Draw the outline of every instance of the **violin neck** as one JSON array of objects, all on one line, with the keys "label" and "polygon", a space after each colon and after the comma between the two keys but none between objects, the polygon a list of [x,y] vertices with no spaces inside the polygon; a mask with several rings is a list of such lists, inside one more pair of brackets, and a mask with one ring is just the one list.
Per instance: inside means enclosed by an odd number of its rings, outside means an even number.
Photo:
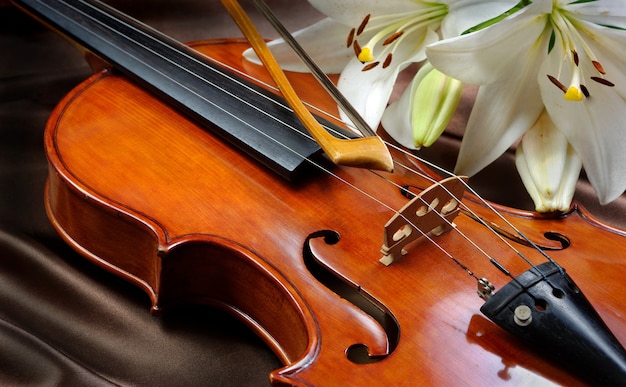
[{"label": "violin neck", "polygon": [[15,4],[48,24],[112,65],[115,69],[178,108],[206,129],[213,131],[278,174],[290,180],[295,179],[307,164],[306,159],[318,156],[321,152],[319,146],[305,134],[306,130],[280,97],[257,86],[240,76],[227,72],[191,48],[96,0],[14,0]]}]

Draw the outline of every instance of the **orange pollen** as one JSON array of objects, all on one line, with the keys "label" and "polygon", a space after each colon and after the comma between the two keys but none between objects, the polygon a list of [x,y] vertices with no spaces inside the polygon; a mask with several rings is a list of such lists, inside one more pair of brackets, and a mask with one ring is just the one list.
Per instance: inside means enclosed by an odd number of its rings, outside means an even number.
[{"label": "orange pollen", "polygon": [[604,75],[606,73],[603,67],[599,62],[594,60],[592,62],[597,71]]},{"label": "orange pollen", "polygon": [[555,85],[565,93],[567,92],[567,87],[560,82],[559,80],[554,77],[550,75],[547,75],[548,79]]},{"label": "orange pollen", "polygon": [[599,77],[592,76],[591,79],[601,84],[606,86],[613,87],[615,86],[615,84],[603,78]]},{"label": "orange pollen", "polygon": [[367,14],[357,29],[356,34],[357,36],[361,34],[364,30],[370,19],[371,15],[372,14]]},{"label": "orange pollen", "polygon": [[362,49],[358,41],[354,40],[353,45],[354,52],[356,57],[358,57],[360,54],[362,50]]},{"label": "orange pollen", "polygon": [[386,68],[391,64],[392,60],[392,53],[389,53],[386,57],[382,65],[383,68]]},{"label": "orange pollen", "polygon": [[381,63],[378,61],[370,63],[366,65],[362,68],[362,70],[363,72],[368,71],[378,66]]},{"label": "orange pollen", "polygon": [[353,27],[347,36],[346,47],[350,47],[353,43],[356,32],[356,31]]},{"label": "orange pollen", "polygon": [[395,41],[400,37],[402,36],[404,32],[403,31],[399,31],[389,36],[382,44],[384,46],[388,45]]}]

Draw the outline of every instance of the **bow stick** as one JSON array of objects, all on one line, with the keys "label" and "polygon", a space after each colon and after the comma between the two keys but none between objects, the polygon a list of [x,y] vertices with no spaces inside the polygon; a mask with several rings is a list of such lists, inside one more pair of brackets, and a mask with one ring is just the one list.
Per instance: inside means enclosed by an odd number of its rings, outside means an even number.
[{"label": "bow stick", "polygon": [[[371,129],[367,130],[359,129],[370,136],[353,139],[339,139],[327,132],[311,114],[299,98],[262,37],[248,16],[236,0],[220,0],[247,39],[288,103],[296,115],[333,163],[340,165],[367,168],[393,172],[393,160],[385,144]],[[281,35],[285,33],[291,36],[284,28],[277,28],[275,23],[282,26],[278,20],[267,16],[266,12],[261,11],[275,27]],[[313,63],[307,55],[304,63]],[[336,93],[330,92],[333,97],[340,94],[337,90]],[[305,51],[300,48],[300,52],[296,50],[299,55]],[[321,81],[323,86],[328,89],[328,85]],[[319,79],[319,75],[314,72],[315,76]],[[333,87],[332,82],[328,81]],[[361,125],[356,123],[357,127]]]}]

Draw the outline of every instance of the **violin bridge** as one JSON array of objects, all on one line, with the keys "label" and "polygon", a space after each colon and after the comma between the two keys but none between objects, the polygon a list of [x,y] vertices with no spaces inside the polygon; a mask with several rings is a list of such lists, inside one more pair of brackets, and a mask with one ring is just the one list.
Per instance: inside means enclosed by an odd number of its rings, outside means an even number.
[{"label": "violin bridge", "polygon": [[466,188],[467,177],[453,176],[432,185],[410,201],[388,221],[384,228],[384,240],[381,249],[382,257],[380,261],[383,265],[388,266],[407,253],[406,246],[410,243],[427,234],[438,236],[450,230],[454,227],[453,219],[459,214],[459,205]]}]

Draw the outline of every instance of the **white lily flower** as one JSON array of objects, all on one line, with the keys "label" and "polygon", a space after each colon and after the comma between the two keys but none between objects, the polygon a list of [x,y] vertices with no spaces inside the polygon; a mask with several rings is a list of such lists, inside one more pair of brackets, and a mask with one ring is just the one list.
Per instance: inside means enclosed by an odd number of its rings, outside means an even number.
[{"label": "white lily flower", "polygon": [[[437,1],[411,0],[309,0],[310,4],[329,17],[294,34],[297,40],[321,68],[328,73],[341,73],[338,87],[348,100],[373,128],[377,128],[390,97],[399,72],[410,64],[425,60],[425,45],[438,41],[440,36],[435,32],[440,29],[444,36],[453,36],[478,23],[501,14],[515,4],[518,0],[443,0]],[[294,71],[309,71],[282,39],[268,43],[282,68]],[[247,50],[245,57],[258,63],[253,52]]]},{"label": "white lily flower", "polygon": [[567,211],[570,207],[582,166],[581,160],[571,146],[566,138],[556,127],[545,110],[544,110],[535,124],[523,137],[516,151],[515,162],[521,178],[527,190],[534,202],[536,211],[541,212]]},{"label": "white lily flower", "polygon": [[626,55],[626,5],[623,1],[601,0],[576,1],[568,0],[533,0],[530,4],[512,15],[482,30],[433,44],[426,51],[432,64],[441,71],[464,82],[481,85],[463,140],[456,169],[457,173],[472,175],[493,161],[531,128],[545,109],[556,126],[566,137],[580,158],[601,203],[605,204],[619,196],[626,188],[626,132],[623,127],[626,117]]}]

